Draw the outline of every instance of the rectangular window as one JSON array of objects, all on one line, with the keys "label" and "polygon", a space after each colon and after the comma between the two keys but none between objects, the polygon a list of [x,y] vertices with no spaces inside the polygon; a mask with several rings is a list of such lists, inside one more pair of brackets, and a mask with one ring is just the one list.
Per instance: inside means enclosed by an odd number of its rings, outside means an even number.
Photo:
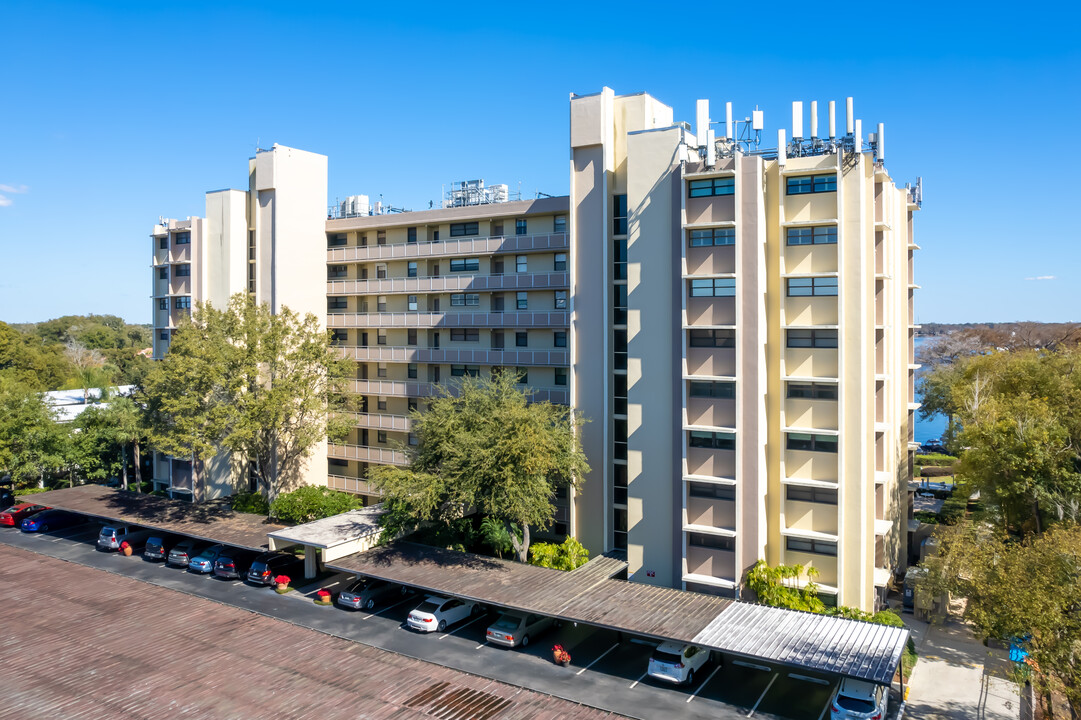
[{"label": "rectangular window", "polygon": [[623,194],[613,196],[613,235],[627,235],[627,196]]},{"label": "rectangular window", "polygon": [[191,264],[184,264],[176,266],[176,271],[175,273],[176,277],[189,277],[191,274]]},{"label": "rectangular window", "polygon": [[689,385],[689,396],[697,398],[724,398],[728,399],[735,398],[735,383],[726,381],[691,381]]},{"label": "rectangular window", "polygon": [[555,216],[554,221],[554,233],[562,233],[566,232],[566,216],[559,215],[561,216]]},{"label": "rectangular window", "polygon": [[556,367],[554,370],[554,381],[556,386],[567,386],[567,368]]},{"label": "rectangular window", "polygon": [[516,258],[516,273],[524,273],[528,271],[527,260],[527,256],[523,255],[517,255]]},{"label": "rectangular window", "polygon": [[613,256],[613,263],[614,268],[613,280],[627,280],[627,243],[626,239],[618,239],[614,241]]},{"label": "rectangular window", "polygon": [[613,357],[614,361],[613,365],[615,370],[626,370],[628,362],[628,331],[625,329],[613,329]]},{"label": "rectangular window", "polygon": [[466,342],[475,342],[479,341],[479,330],[475,328],[465,328],[463,329],[451,329],[450,334],[451,341]]},{"label": "rectangular window", "polygon": [[159,240],[159,249],[168,249],[169,243],[168,237],[160,237]]},{"label": "rectangular window", "polygon": [[412,278],[416,278],[418,275],[418,264],[414,261],[410,261],[407,265],[407,277]]},{"label": "rectangular window", "polygon": [[166,341],[170,340],[169,339],[169,331],[167,330],[163,330],[159,332],[159,340]]},{"label": "rectangular window", "polygon": [[838,335],[836,329],[791,329],[786,331],[787,341],[787,347],[792,348],[838,348]]},{"label": "rectangular window", "polygon": [[837,227],[833,225],[819,226],[789,227],[786,232],[787,245],[793,246],[800,245],[825,244],[837,244]]},{"label": "rectangular window", "polygon": [[519,310],[524,310],[528,308],[528,293],[525,291],[518,291],[516,294],[516,308]]},{"label": "rectangular window", "polygon": [[554,339],[553,343],[554,347],[567,347],[567,331],[554,331]]},{"label": "rectangular window", "polygon": [[456,293],[451,295],[451,307],[479,306],[479,293]]},{"label": "rectangular window", "polygon": [[698,547],[730,551],[734,551],[734,546],[735,540],[733,537],[701,533],[693,533],[688,533],[688,545]]},{"label": "rectangular window", "polygon": [[376,264],[376,279],[387,279],[387,264]]},{"label": "rectangular window", "polygon": [[348,340],[348,331],[339,329],[332,331],[330,340],[331,344],[338,345],[345,344]]},{"label": "rectangular window", "polygon": [[735,450],[735,437],[734,433],[701,431],[690,431],[688,441],[690,447],[729,450]]},{"label": "rectangular window", "polygon": [[175,235],[174,240],[174,244],[178,245],[183,244],[190,244],[191,240],[191,236],[190,232],[180,232]]},{"label": "rectangular window", "polygon": [[789,382],[787,385],[787,398],[830,400],[838,400],[838,395],[837,385],[828,383],[799,383]]},{"label": "rectangular window", "polygon": [[377,405],[377,410],[382,411],[387,411],[387,397],[378,397],[376,407]]},{"label": "rectangular window", "polygon": [[349,463],[348,460],[336,458],[328,458],[328,466],[333,467],[347,467]]},{"label": "rectangular window", "polygon": [[502,221],[492,221],[490,228],[490,233],[492,237],[499,237],[503,236],[504,229]]},{"label": "rectangular window", "polygon": [[377,240],[377,245],[381,246],[386,245],[387,240],[386,237],[386,230],[377,230],[377,235],[376,242]]},{"label": "rectangular window", "polygon": [[554,271],[561,272],[566,271],[567,267],[567,253],[556,253],[554,257]]},{"label": "rectangular window", "polygon": [[410,311],[418,311],[418,301],[416,295],[408,295],[407,298],[407,309]]},{"label": "rectangular window", "polygon": [[474,257],[472,258],[452,258],[450,261],[450,272],[475,272],[479,270],[479,258]]},{"label": "rectangular window", "polygon": [[691,330],[691,333],[688,344],[692,347],[705,347],[734,348],[736,345],[736,330],[731,330],[720,329],[716,330]]},{"label": "rectangular window", "polygon": [[707,278],[705,279],[691,279],[690,297],[735,297],[735,278]]},{"label": "rectangular window", "polygon": [[327,270],[328,279],[343,278],[347,277],[348,271],[348,267],[345,265],[329,265]]},{"label": "rectangular window", "polygon": [[706,179],[691,180],[688,184],[689,198],[702,197],[732,195],[734,194],[734,177],[731,176]]},{"label": "rectangular window", "polygon": [[377,312],[387,312],[387,296],[377,296]]},{"label": "rectangular window", "polygon": [[416,328],[411,328],[407,330],[407,344],[413,346],[418,345],[418,332]]},{"label": "rectangular window", "polygon": [[418,437],[415,433],[410,432],[407,436],[407,441],[410,446],[417,446],[419,442]]},{"label": "rectangular window", "polygon": [[500,293],[491,295],[491,312],[504,312],[505,302],[504,295]]},{"label": "rectangular window", "polygon": [[520,218],[515,220],[516,226],[516,235],[523,235],[527,234],[527,220],[523,218]]},{"label": "rectangular window", "polygon": [[175,309],[191,309],[191,296],[185,296],[183,297],[177,297],[175,300]]},{"label": "rectangular window", "polygon": [[727,227],[725,228],[697,229],[689,231],[689,242],[691,247],[725,246],[734,245],[735,239],[735,228]]},{"label": "rectangular window", "polygon": [[505,343],[504,331],[493,329],[491,332],[491,347],[494,349],[504,349]]},{"label": "rectangular window", "polygon": [[367,247],[368,243],[367,233],[360,233],[358,239],[358,245],[361,247]]},{"label": "rectangular window", "polygon": [[414,225],[414,227],[407,227],[407,243],[417,243],[417,229]]},{"label": "rectangular window", "polygon": [[809,502],[814,503],[834,505],[838,504],[837,489],[809,487],[792,485],[786,485],[786,499],[792,501]]},{"label": "rectangular window", "polygon": [[158,278],[165,280],[169,279],[169,269],[166,265],[162,267],[159,267],[158,272]]},{"label": "rectangular window", "polygon": [[387,378],[388,374],[388,367],[386,363],[377,363],[377,378]]},{"label": "rectangular window", "polygon": [[407,379],[418,379],[418,365],[415,363],[408,363],[407,366]]},{"label": "rectangular window", "polygon": [[516,372],[518,379],[518,384],[528,384],[528,368],[524,367],[516,367]]},{"label": "rectangular window", "polygon": [[836,191],[836,173],[788,177],[786,183],[786,194],[791,195],[831,192]]},{"label": "rectangular window", "polygon": [[832,556],[837,556],[837,544],[833,542],[792,537],[786,538],[786,549],[791,551],[802,552]]},{"label": "rectangular window", "polygon": [[450,224],[450,237],[458,237],[475,236],[479,234],[479,222],[465,222],[463,223],[454,223]]},{"label": "rectangular window", "polygon": [[563,290],[556,290],[555,293],[555,309],[567,309],[567,291]]},{"label": "rectangular window", "polygon": [[515,332],[515,347],[528,347],[528,333],[524,331]]},{"label": "rectangular window", "polygon": [[799,278],[786,278],[787,292],[788,297],[827,296],[836,296],[838,292],[838,277],[803,277]]},{"label": "rectangular window", "polygon": [[735,486],[731,485],[723,484],[699,482],[689,482],[688,495],[693,497],[729,500],[735,500],[736,492]]},{"label": "rectangular window", "polygon": [[479,376],[479,366],[461,365],[455,365],[451,364],[451,377],[461,377],[466,376],[475,377]]},{"label": "rectangular window", "polygon": [[159,301],[159,310],[169,310],[169,303],[167,298],[161,298]]},{"label": "rectangular window", "polygon": [[618,325],[627,325],[627,320],[628,291],[626,284],[617,284],[613,286],[613,324]]},{"label": "rectangular window", "polygon": [[339,247],[347,245],[347,234],[339,233],[328,235],[327,243],[329,247]]},{"label": "rectangular window", "polygon": [[387,444],[387,432],[383,430],[377,430],[377,442],[380,444]]},{"label": "rectangular window", "polygon": [[786,448],[790,450],[795,450],[836,453],[838,450],[838,440],[837,436],[831,435],[809,434],[801,433],[786,433]]},{"label": "rectangular window", "polygon": [[377,331],[377,345],[387,345],[387,335],[386,331],[379,330],[381,331]]}]

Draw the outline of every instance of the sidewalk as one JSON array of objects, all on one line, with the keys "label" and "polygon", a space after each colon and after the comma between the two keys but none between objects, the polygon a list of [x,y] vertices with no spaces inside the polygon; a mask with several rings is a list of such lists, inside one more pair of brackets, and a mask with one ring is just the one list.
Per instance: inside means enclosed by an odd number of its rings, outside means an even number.
[{"label": "sidewalk", "polygon": [[913,637],[920,657],[908,684],[910,688],[905,717],[924,720],[1019,720],[1020,704],[1016,685],[1007,678],[1009,662],[1005,651],[989,649],[974,637],[969,627],[955,618],[929,626],[906,615],[905,620],[913,630]]}]

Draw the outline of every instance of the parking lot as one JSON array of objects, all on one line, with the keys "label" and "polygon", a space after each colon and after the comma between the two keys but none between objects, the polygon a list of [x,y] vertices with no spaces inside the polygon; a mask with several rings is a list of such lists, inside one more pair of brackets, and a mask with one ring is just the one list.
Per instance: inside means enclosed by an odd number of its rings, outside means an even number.
[{"label": "parking lot", "polygon": [[[450,627],[443,633],[422,634],[404,628],[405,617],[423,598],[415,595],[369,611],[316,606],[302,591],[279,595],[269,588],[192,574],[157,563],[95,550],[98,523],[42,535],[0,528],[0,543],[6,543],[249,610],[360,643],[632,717],[645,718],[672,716],[690,718],[781,717],[812,720],[828,718],[828,705],[837,680],[789,669],[770,667],[728,658],[715,659],[702,668],[691,685],[677,686],[645,676],[645,671],[654,643],[604,630],[566,624],[535,640],[528,648],[506,649],[485,643],[485,630],[496,615],[492,611]],[[569,668],[552,663],[551,647],[558,642],[573,655]],[[319,586],[341,591],[349,577],[344,575],[323,580],[316,586],[300,589],[310,594]]]}]

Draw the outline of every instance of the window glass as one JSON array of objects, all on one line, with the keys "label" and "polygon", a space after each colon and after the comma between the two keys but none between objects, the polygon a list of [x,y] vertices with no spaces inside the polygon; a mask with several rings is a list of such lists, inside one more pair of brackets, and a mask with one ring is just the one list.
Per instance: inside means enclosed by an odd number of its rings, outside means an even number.
[{"label": "window glass", "polygon": [[786,180],[786,194],[791,195],[830,192],[836,191],[836,173],[830,173],[828,174],[811,175],[788,177]]},{"label": "window glass", "polygon": [[516,258],[516,273],[523,273],[527,272],[527,256],[523,255],[517,255]]},{"label": "window glass", "polygon": [[516,308],[520,310],[524,310],[528,308],[528,293],[525,291],[518,291],[516,294]]},{"label": "window glass", "polygon": [[454,223],[450,224],[450,236],[454,237],[473,236],[479,233],[479,222],[466,222],[464,223]]},{"label": "window glass", "polygon": [[523,235],[527,234],[527,220],[524,218],[516,219],[516,235]]},{"label": "window glass", "polygon": [[735,278],[704,278],[704,279],[691,279],[690,293],[691,297],[735,297]]},{"label": "window glass", "polygon": [[834,224],[826,226],[788,227],[786,233],[787,245],[833,244],[837,243],[837,228]]},{"label": "window glass", "polygon": [[563,290],[556,290],[555,293],[555,309],[567,309],[567,291]]},{"label": "window glass", "polygon": [[566,331],[554,331],[554,341],[553,343],[554,347],[567,347],[567,335]]},{"label": "window glass", "polygon": [[613,195],[613,234],[618,235],[623,235],[627,234],[627,197],[625,194]]},{"label": "window glass", "polygon": [[691,180],[688,184],[688,191],[689,197],[701,197],[731,195],[734,194],[734,177],[728,176],[715,178]]},{"label": "window glass", "polygon": [[566,271],[567,267],[567,253],[556,253],[554,259],[554,271]]},{"label": "window glass", "polygon": [[689,346],[694,347],[735,347],[735,331],[732,329],[691,329],[689,336]]},{"label": "window glass", "polygon": [[692,546],[731,551],[733,551],[735,542],[733,537],[701,533],[693,533],[688,533],[688,545]]},{"label": "window glass", "polygon": [[836,453],[838,448],[838,440],[837,436],[831,435],[796,433],[786,433],[786,448],[790,450],[797,450]]},{"label": "window glass", "polygon": [[176,277],[189,277],[191,273],[191,264],[185,264],[176,266]]},{"label": "window glass", "polygon": [[450,272],[474,272],[479,270],[479,258],[474,257],[472,258],[452,258],[450,261]]},{"label": "window glass", "polygon": [[838,279],[834,277],[802,277],[786,279],[788,297],[825,296],[836,296],[838,289]]},{"label": "window glass", "polygon": [[735,383],[726,381],[690,381],[689,392],[690,397],[705,398],[735,398]]},{"label": "window glass", "polygon": [[566,216],[559,215],[554,218],[554,232],[561,233],[566,231]]},{"label": "window glass", "polygon": [[786,341],[787,347],[794,348],[837,348],[838,335],[836,329],[788,329],[786,333]]},{"label": "window glass", "polygon": [[689,447],[729,450],[735,450],[735,437],[734,433],[701,431],[689,431]]}]

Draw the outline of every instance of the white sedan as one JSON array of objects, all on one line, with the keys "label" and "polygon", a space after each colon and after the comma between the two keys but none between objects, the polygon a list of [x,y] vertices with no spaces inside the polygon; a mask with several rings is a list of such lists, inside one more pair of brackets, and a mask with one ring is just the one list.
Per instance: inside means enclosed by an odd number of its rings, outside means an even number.
[{"label": "white sedan", "polygon": [[647,671],[650,677],[674,683],[693,683],[695,671],[700,669],[708,661],[710,652],[692,645],[683,645],[673,642],[663,642],[656,649],[650,658]]},{"label": "white sedan", "polygon": [[447,627],[463,620],[479,612],[481,608],[472,602],[435,596],[429,596],[425,601],[409,613],[407,623],[409,627],[422,632],[440,632],[445,631]]}]

